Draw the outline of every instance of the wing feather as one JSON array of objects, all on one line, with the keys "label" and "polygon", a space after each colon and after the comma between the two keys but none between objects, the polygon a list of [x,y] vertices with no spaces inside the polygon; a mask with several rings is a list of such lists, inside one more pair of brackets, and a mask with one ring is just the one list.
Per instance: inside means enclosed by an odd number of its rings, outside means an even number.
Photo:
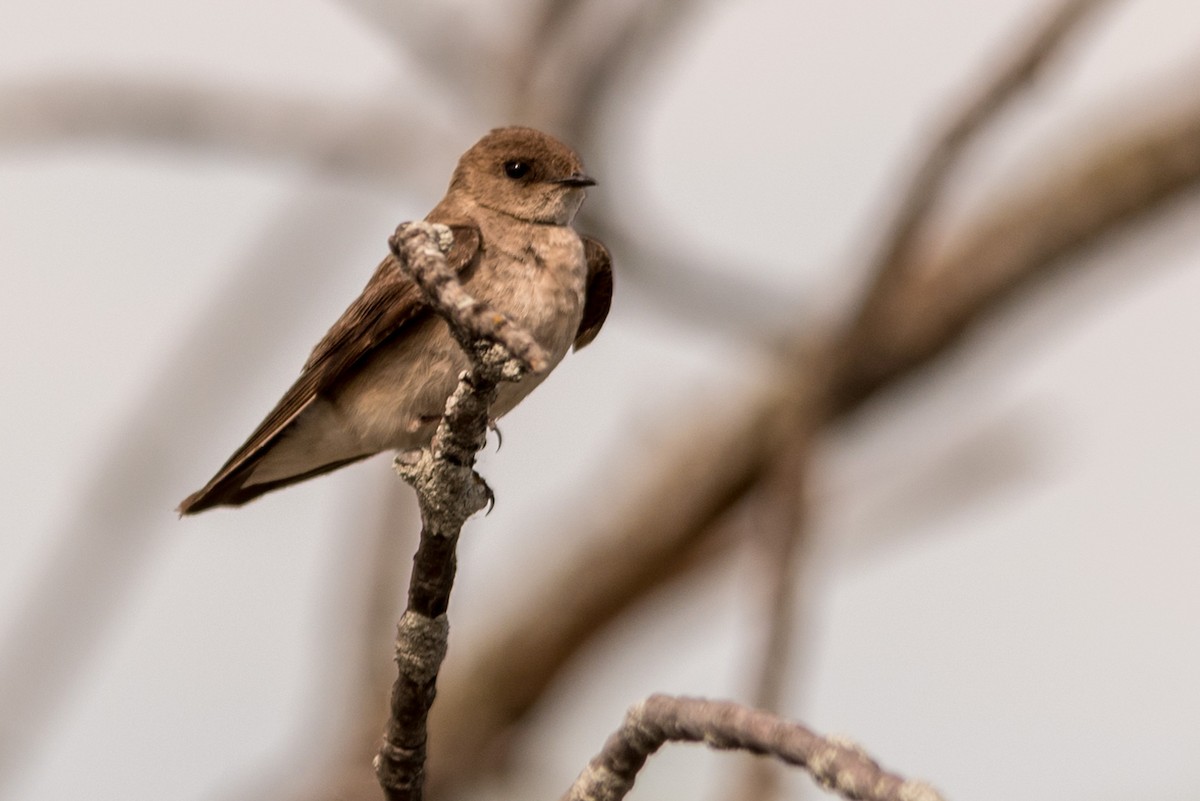
[{"label": "wing feather", "polygon": [[587,281],[585,305],[582,318],[574,342],[574,350],[578,351],[590,343],[600,331],[610,310],[613,291],[613,277],[611,255],[605,246],[596,239],[586,236],[581,236],[584,246],[587,269]]},{"label": "wing feather", "polygon": [[[357,363],[373,349],[407,325],[430,312],[424,303],[419,288],[410,280],[390,253],[380,264],[360,295],[346,310],[311,352],[298,378],[262,422],[206,485],[183,501],[178,508],[180,514],[194,513],[220,504],[240,504],[266,491],[294,481],[275,481],[256,493],[243,486],[255,464],[296,418],[315,401],[320,394],[334,386]],[[448,264],[460,274],[468,273],[477,262],[481,246],[481,234],[474,225],[451,225],[455,241],[447,257]],[[298,481],[315,474],[310,473],[294,478]]]}]

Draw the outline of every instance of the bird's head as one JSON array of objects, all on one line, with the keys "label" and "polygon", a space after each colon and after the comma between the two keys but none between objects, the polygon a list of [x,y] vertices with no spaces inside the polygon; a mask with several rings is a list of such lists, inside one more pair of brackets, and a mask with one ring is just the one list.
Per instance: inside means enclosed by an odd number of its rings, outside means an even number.
[{"label": "bird's head", "polygon": [[584,171],[580,158],[571,148],[545,133],[527,127],[506,127],[492,130],[462,156],[452,178],[450,190],[464,192],[479,205],[524,221],[565,225],[570,223],[584,200],[585,188],[596,183]]}]

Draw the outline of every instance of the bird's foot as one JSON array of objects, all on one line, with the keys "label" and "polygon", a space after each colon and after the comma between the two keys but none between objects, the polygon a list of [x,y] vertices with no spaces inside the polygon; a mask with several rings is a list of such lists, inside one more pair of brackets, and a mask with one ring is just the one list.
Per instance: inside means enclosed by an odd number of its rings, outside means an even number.
[{"label": "bird's foot", "polygon": [[482,491],[483,495],[486,500],[486,505],[485,516],[489,515],[495,506],[495,493],[485,479],[476,471],[472,470],[472,477],[476,484],[477,489]]}]

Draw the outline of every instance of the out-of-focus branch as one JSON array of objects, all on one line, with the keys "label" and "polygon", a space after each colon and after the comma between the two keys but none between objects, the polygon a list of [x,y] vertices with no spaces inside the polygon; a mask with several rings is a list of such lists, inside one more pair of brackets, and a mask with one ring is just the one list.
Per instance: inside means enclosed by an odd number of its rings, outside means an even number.
[{"label": "out-of-focus branch", "polygon": [[594,122],[613,83],[630,68],[636,58],[648,56],[661,46],[668,32],[678,29],[679,25],[696,7],[694,0],[640,0],[636,2],[615,2],[563,2],[548,5],[543,14],[540,30],[543,37],[529,46],[515,110],[518,117],[554,131],[586,151],[591,149],[589,138],[599,127]]},{"label": "out-of-focus branch", "polygon": [[376,183],[411,186],[415,178],[431,181],[445,176],[424,173],[439,161],[429,156],[444,148],[447,132],[435,129],[425,117],[412,115],[386,97],[357,103],[330,98],[289,97],[237,87],[124,77],[91,75],[48,78],[0,86],[0,149],[44,146],[82,139],[110,140],[121,145],[152,144],[276,161],[289,160]]},{"label": "out-of-focus branch", "polygon": [[[362,236],[364,205],[347,202],[343,193],[335,200],[314,181],[295,200],[285,205],[261,231],[175,344],[166,349],[163,367],[143,389],[143,398],[111,425],[107,443],[93,458],[107,469],[89,472],[68,515],[44,538],[53,545],[11,622],[0,636],[0,797],[22,770],[34,763],[61,711],[69,706],[100,642],[109,635],[158,548],[168,542],[160,533],[176,521],[169,510],[189,457],[188,432],[205,432],[214,421],[213,376],[251,373],[277,354],[279,344],[300,335],[315,298],[325,295],[330,278],[329,261]],[[259,321],[265,303],[278,303],[291,312],[246,338],[248,321]]]},{"label": "out-of-focus branch", "polygon": [[[811,452],[806,443],[794,443],[793,447],[780,456],[760,485],[753,509],[752,528],[742,540],[757,550],[761,583],[765,589],[762,599],[763,613],[754,617],[765,622],[761,652],[749,702],[755,708],[778,713],[782,708],[791,673],[789,668],[797,621],[797,584],[801,572],[807,528],[805,518],[807,465]],[[756,760],[747,765],[730,795],[734,801],[769,801],[779,793],[778,766],[770,761]]]},{"label": "out-of-focus branch", "polygon": [[906,779],[883,770],[862,748],[841,738],[823,738],[797,723],[786,721],[772,714],[726,701],[654,695],[630,708],[621,727],[607,741],[599,754],[591,761],[561,801],[619,801],[627,795],[647,758],[667,742],[700,742],[719,750],[742,750],[773,757],[807,771],[819,785],[843,797],[868,801],[940,801],[941,795],[928,784]]},{"label": "out-of-focus branch", "polygon": [[[241,801],[270,798],[274,801],[324,801],[380,798],[380,789],[374,773],[366,768],[379,747],[380,731],[388,712],[380,706],[395,678],[395,667],[388,657],[404,602],[401,593],[407,581],[419,531],[410,527],[417,498],[396,488],[395,477],[379,472],[341,502],[349,538],[342,536],[322,596],[321,611],[314,623],[314,634],[321,643],[314,684],[322,689],[322,703],[312,705],[291,733],[292,740],[274,760],[250,767],[247,775],[237,776],[208,797],[215,801]],[[298,770],[296,754],[312,754]]]},{"label": "out-of-focus branch", "polygon": [[[366,22],[371,32],[383,34],[393,48],[407,59],[406,69],[423,68],[422,84],[445,100],[467,100],[480,104],[485,117],[494,118],[498,111],[493,96],[502,90],[503,70],[480,70],[477,65],[503,63],[507,50],[503,35],[497,35],[478,22],[488,16],[455,3],[395,3],[384,0],[342,0],[340,5]],[[470,53],[472,58],[462,58],[463,53]]]},{"label": "out-of-focus branch", "polygon": [[797,443],[795,447],[780,457],[770,475],[764,480],[763,493],[756,518],[757,529],[749,535],[762,550],[761,560],[766,568],[766,619],[768,628],[757,684],[750,698],[756,708],[775,710],[779,708],[786,685],[788,655],[795,612],[795,594],[799,557],[805,536],[805,494],[804,477],[809,449],[806,443]]},{"label": "out-of-focus branch", "polygon": [[913,254],[921,228],[944,191],[946,183],[968,148],[1012,102],[1030,85],[1061,50],[1069,36],[1077,31],[1086,17],[1110,0],[1066,0],[1037,23],[1025,40],[999,69],[995,69],[979,84],[979,88],[955,114],[921,160],[902,196],[894,217],[886,226],[880,249],[872,265],[873,287],[863,307],[869,308],[873,299],[888,293]]},{"label": "out-of-focus branch", "polygon": [[589,198],[589,209],[585,209],[583,227],[608,244],[612,252],[621,254],[623,284],[631,283],[653,298],[657,310],[682,326],[718,333],[733,340],[758,343],[768,348],[790,321],[804,317],[795,299],[781,294],[777,285],[760,277],[745,255],[734,252],[715,252],[690,242],[654,236],[662,231],[653,215],[641,220],[637,226],[620,225],[610,204],[598,198],[595,203]]},{"label": "out-of-focus branch", "polygon": [[[966,151],[1053,61],[1087,18],[1108,0],[1066,0],[1039,20],[998,67],[984,77],[935,137],[901,193],[891,220],[882,225],[884,232],[868,270],[872,288],[862,300],[857,311],[865,315],[891,288],[892,281],[908,264],[924,227]],[[742,283],[753,270],[703,270],[706,256],[665,252],[653,241],[643,241],[637,230],[603,229],[614,217],[595,204],[589,214],[604,239],[618,249],[637,270],[632,274],[668,309],[686,309],[693,317],[740,335],[760,335],[774,328],[763,322],[763,313],[780,308],[779,299],[752,285],[739,284],[736,292],[729,291],[736,280]],[[624,36],[612,57],[597,61],[578,85],[588,88],[558,102],[571,106],[563,118],[573,120],[566,130],[589,130],[588,121],[627,61],[648,49],[644,40],[662,38],[662,32],[677,25],[686,4],[668,4],[667,14],[647,4],[627,25],[632,30],[645,31],[640,37]],[[681,286],[680,275],[687,275],[686,286]],[[722,280],[721,273],[739,276]],[[657,231],[651,224],[644,230]]]},{"label": "out-of-focus branch", "polygon": [[[513,106],[517,118],[553,130],[587,153],[605,153],[598,143],[607,99],[618,89],[621,79],[638,74],[638,68],[653,58],[661,58],[670,41],[701,8],[699,0],[649,0],[631,3],[601,0],[543,0],[532,16],[527,43],[517,51]],[[763,322],[763,309],[776,309],[779,320],[794,313],[767,286],[753,286],[752,270],[729,270],[728,260],[734,255],[683,251],[675,243],[665,248],[660,238],[639,235],[643,232],[662,232],[652,221],[635,231],[615,224],[611,201],[602,192],[583,209],[582,224],[622,256],[623,275],[638,282],[666,312],[676,314],[681,323],[695,325],[699,319],[741,338],[776,329]]]},{"label": "out-of-focus branch", "polygon": [[564,20],[570,19],[585,0],[534,0],[526,28],[529,33],[514,50],[511,72],[514,108],[518,109],[529,104],[527,98],[532,95],[532,85],[536,77],[544,52],[557,34]]},{"label": "out-of-focus branch", "polygon": [[1118,232],[1200,183],[1200,105],[1144,120],[1135,130],[1127,131],[1026,188],[995,204],[932,258],[923,259],[837,347],[839,366],[831,380],[831,411],[838,416],[852,411],[885,387],[946,351],[976,322],[1005,299],[1044,276],[1045,272],[1104,237]]},{"label": "out-of-focus branch", "polygon": [[[549,622],[543,614],[514,616],[515,623],[475,653],[454,684],[465,694],[438,724],[454,735],[442,737],[448,748],[477,752],[525,712],[587,637],[677,571],[673,564],[704,541],[718,519],[755,486],[792,436],[779,436],[780,420],[814,431],[843,419],[961,341],[973,325],[1020,290],[1030,288],[1102,237],[1117,235],[1145,215],[1200,185],[1200,106],[1148,118],[1134,130],[1126,130],[1070,166],[1039,175],[968,225],[939,256],[920,257],[876,312],[840,338],[813,337],[815,352],[795,374],[790,390],[776,386],[748,394],[739,422],[728,428],[712,426],[708,417],[681,428],[676,449],[661,448],[658,473],[642,483],[624,515],[601,529],[571,563],[549,578],[530,603],[531,609],[564,611]],[[611,553],[626,554],[621,560],[596,558]],[[471,778],[460,768],[454,780]],[[536,618],[537,631],[524,623]]]},{"label": "out-of-focus branch", "polygon": [[402,269],[414,279],[436,312],[443,317],[471,359],[471,369],[462,375],[428,448],[396,457],[397,471],[417,492],[423,526],[409,585],[408,606],[399,623],[396,644],[398,676],[393,687],[384,739],[375,763],[377,777],[389,801],[418,801],[422,798],[427,739],[426,720],[436,694],[437,676],[446,652],[448,633],[446,614],[456,570],[456,544],[465,520],[485,507],[491,492],[473,470],[475,457],[486,441],[488,413],[501,381],[517,381],[528,371],[546,365],[546,356],[528,334],[509,323],[504,316],[468,296],[444,258],[453,241],[449,228],[423,223],[403,223],[388,242]]},{"label": "out-of-focus branch", "polygon": [[[933,143],[904,190],[893,220],[886,224],[879,252],[870,268],[870,285],[858,308],[851,330],[857,330],[892,294],[911,266],[920,235],[966,151],[1037,77],[1061,50],[1069,36],[1078,30],[1088,14],[1095,11],[1107,0],[1065,0],[1038,22],[1001,68],[993,68]],[[809,450],[807,440],[822,421],[800,419],[790,449],[776,458],[764,490],[776,499],[778,521],[757,536],[773,551],[766,576],[773,595],[765,617],[769,627],[754,704],[761,709],[778,710],[793,634],[793,608],[801,534],[799,500],[794,498]],[[777,771],[767,762],[755,762],[744,775],[742,785],[734,791],[734,797],[767,801],[778,794]],[[836,376],[839,363],[835,355],[827,361],[835,366],[828,375]]]},{"label": "out-of-focus branch", "polygon": [[[397,536],[409,523],[411,507],[407,497],[403,502],[392,493],[378,493],[381,508],[368,537],[369,548],[355,563],[365,559],[368,567],[345,575],[353,581],[344,594],[357,593],[361,599],[352,609],[342,610],[336,624],[345,627],[360,626],[355,651],[348,655],[354,661],[348,683],[350,713],[344,715],[329,761],[318,782],[310,782],[284,797],[302,801],[327,801],[331,799],[376,799],[379,794],[378,782],[365,766],[378,749],[380,726],[387,715],[378,702],[388,696],[396,672],[386,657],[386,644],[393,638],[399,613],[400,593],[408,576],[408,555],[416,541],[416,534]],[[223,796],[231,801],[262,797],[267,794],[256,788],[273,788],[269,794],[276,799],[281,797],[279,788],[289,786],[284,777],[295,776],[294,766],[285,764],[263,771],[254,786],[245,783],[237,793]],[[339,652],[339,657],[346,659],[346,652]]]}]

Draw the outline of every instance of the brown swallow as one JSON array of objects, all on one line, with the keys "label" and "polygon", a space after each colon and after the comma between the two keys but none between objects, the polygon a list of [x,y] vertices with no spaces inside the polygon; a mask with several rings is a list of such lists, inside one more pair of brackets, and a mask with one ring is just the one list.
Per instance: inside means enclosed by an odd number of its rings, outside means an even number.
[{"label": "brown swallow", "polygon": [[[315,347],[298,378],[255,431],[203,488],[184,499],[177,511],[190,515],[218,505],[238,506],[267,492],[329,472],[386,450],[408,450],[428,444],[467,359],[444,322],[425,305],[419,290],[389,254],[380,264],[362,292]],[[492,130],[460,158],[446,194],[425,219],[451,227],[454,241],[446,260],[464,280],[468,292],[502,312],[534,337],[555,366],[572,346],[577,350],[594,340],[609,311],[613,286],[610,254],[600,242],[576,232],[571,224],[592,181],[574,150],[544,133],[529,128],[509,127]],[[491,411],[494,419],[509,411],[544,378],[548,370],[502,386]]]}]

